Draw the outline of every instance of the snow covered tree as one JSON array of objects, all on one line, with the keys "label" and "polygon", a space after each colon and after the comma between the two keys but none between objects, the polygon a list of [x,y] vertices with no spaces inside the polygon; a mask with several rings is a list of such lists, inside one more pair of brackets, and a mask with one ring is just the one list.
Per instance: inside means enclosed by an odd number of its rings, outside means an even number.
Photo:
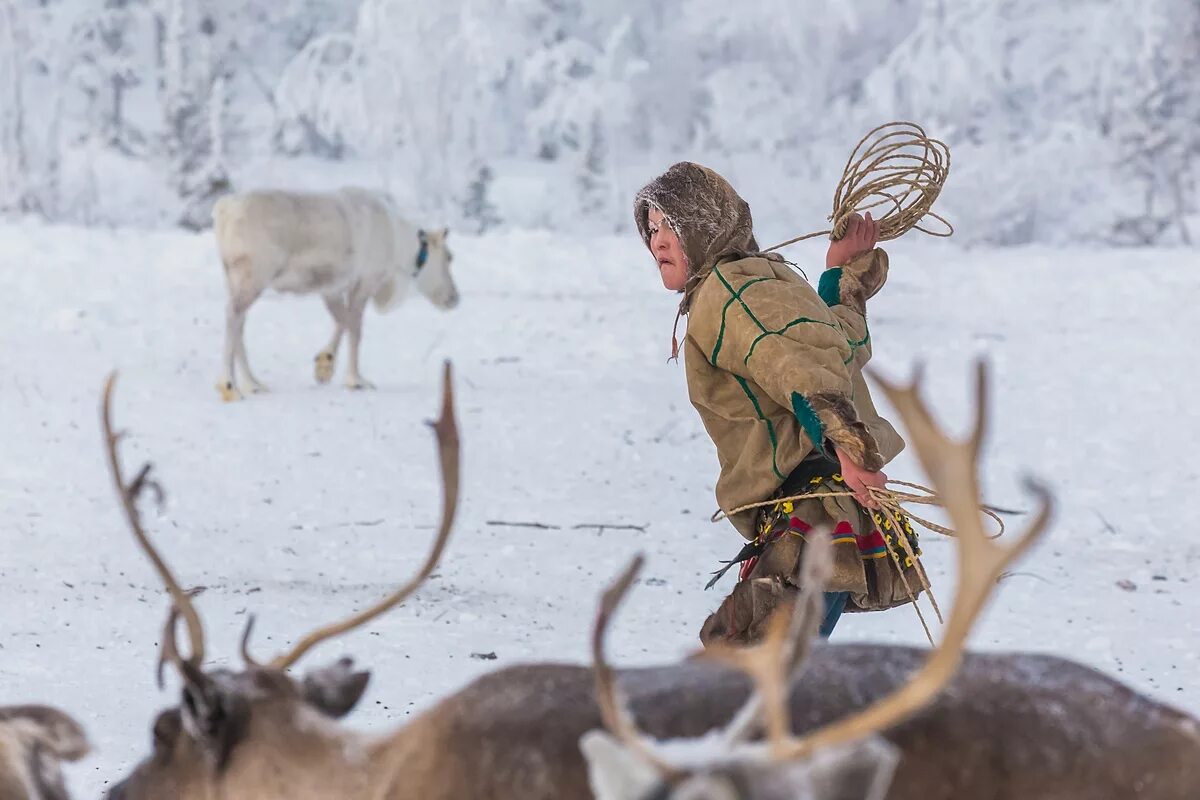
[{"label": "snow covered tree", "polygon": [[144,137],[129,126],[125,111],[128,92],[142,82],[135,62],[136,52],[130,40],[137,21],[129,0],[106,0],[103,6],[81,18],[73,31],[69,42],[75,63],[70,67],[73,84],[87,96],[89,130],[106,145],[132,155],[141,152],[145,144]]},{"label": "snow covered tree", "polygon": [[1117,163],[1119,176],[1132,183],[1134,204],[1123,206],[1112,227],[1115,241],[1130,244],[1155,244],[1173,240],[1190,245],[1194,239],[1185,219],[1195,208],[1195,161],[1200,152],[1200,86],[1196,77],[1200,72],[1200,6],[1186,0],[1166,0],[1151,8],[1140,8],[1135,20],[1140,36],[1139,46],[1133,50],[1134,66],[1121,76],[1120,92],[1112,99],[1112,132],[1118,144]]},{"label": "snow covered tree", "polygon": [[372,152],[404,166],[421,207],[445,216],[450,212],[453,199],[474,176],[468,166],[499,151],[511,128],[497,100],[496,86],[504,79],[516,54],[517,39],[506,15],[498,13],[491,0],[459,0],[454,4],[437,0],[363,0],[355,37],[366,109],[364,141]]},{"label": "snow covered tree", "polygon": [[27,3],[23,8],[12,0],[0,0],[0,211],[56,216],[60,209],[61,149],[60,130],[66,58],[63,42],[43,35],[51,10]]},{"label": "snow covered tree", "polygon": [[480,163],[475,170],[475,176],[468,184],[461,203],[463,219],[471,233],[483,234],[503,222],[491,197],[491,188],[494,178],[493,170],[485,163]]},{"label": "snow covered tree", "polygon": [[227,112],[227,76],[219,75],[213,80],[206,102],[208,151],[203,162],[190,172],[183,175],[182,196],[185,202],[178,222],[184,227],[193,230],[201,230],[210,227],[212,207],[218,199],[232,188],[225,160],[224,145],[225,116]]},{"label": "snow covered tree", "polygon": [[165,120],[164,151],[171,182],[181,201],[178,223],[188,228],[199,229],[209,226],[211,208],[216,199],[230,189],[228,174],[218,155],[222,152],[227,96],[228,72],[215,48],[216,21],[211,15],[196,16],[191,0],[166,0],[163,21],[163,79],[161,83],[161,101]]},{"label": "snow covered tree", "polygon": [[357,55],[354,37],[347,34],[335,33],[316,37],[287,65],[274,92],[277,108],[276,144],[280,151],[290,154],[308,153],[332,159],[342,159],[357,133],[364,128],[364,98],[357,77],[360,60]]},{"label": "snow covered tree", "polygon": [[24,80],[26,45],[24,31],[19,27],[20,21],[14,0],[0,0],[0,210],[21,212],[31,210],[26,182],[28,177],[25,143],[26,109],[24,98]]},{"label": "snow covered tree", "polygon": [[627,139],[627,128],[633,119],[637,82],[646,65],[630,55],[627,45],[632,28],[630,18],[624,17],[596,44],[564,32],[556,40],[523,60],[521,76],[527,104],[526,129],[532,136],[530,144],[542,160],[560,162],[573,173],[578,212],[608,230],[618,221],[611,214],[624,204],[618,200],[613,161]]}]

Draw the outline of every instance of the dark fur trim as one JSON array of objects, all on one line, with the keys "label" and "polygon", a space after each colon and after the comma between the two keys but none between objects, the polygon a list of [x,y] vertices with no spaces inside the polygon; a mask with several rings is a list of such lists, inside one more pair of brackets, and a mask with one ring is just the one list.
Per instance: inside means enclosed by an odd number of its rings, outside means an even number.
[{"label": "dark fur trim", "polygon": [[831,415],[838,424],[834,425],[826,424],[826,435],[858,465],[872,472],[882,470],[884,463],[877,444],[873,436],[864,424],[859,420],[857,412],[849,399],[842,395],[834,393],[818,393],[807,398],[817,415]]},{"label": "dark fur trim", "polygon": [[792,603],[798,590],[781,576],[771,576],[740,581],[715,612],[706,619],[700,633],[701,642],[706,646],[715,642],[743,646],[753,644],[761,640],[767,629],[767,624],[775,611],[784,603]]}]

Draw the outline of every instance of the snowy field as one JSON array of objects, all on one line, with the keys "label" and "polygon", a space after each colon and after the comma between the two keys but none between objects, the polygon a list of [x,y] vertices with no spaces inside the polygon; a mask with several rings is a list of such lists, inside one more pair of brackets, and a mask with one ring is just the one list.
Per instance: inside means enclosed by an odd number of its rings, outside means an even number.
[{"label": "snowy field", "polygon": [[[604,583],[639,549],[649,554],[647,575],[614,629],[613,653],[627,665],[675,660],[696,646],[699,624],[732,584],[704,593],[706,574],[741,545],[731,526],[711,524],[716,458],[686,397],[682,367],[666,364],[676,298],[664,292],[637,238],[584,240],[515,232],[481,239],[451,237],[463,304],[443,314],[418,297],[387,318],[368,313],[362,372],[380,388],[363,394],[313,383],[312,360],[332,329],[318,298],[268,298],[251,310],[247,333],[250,360],[272,393],[225,406],[215,393],[225,291],[210,235],[85,230],[32,224],[0,226],[0,335],[6,368],[0,383],[0,704],[41,701],[62,705],[85,723],[98,750],[68,772],[76,797],[94,797],[149,751],[152,714],[176,696],[154,688],[153,670],[167,599],[123,524],[102,458],[97,401],[105,374],[120,367],[115,418],[132,433],[125,459],[153,458],[169,494],[163,515],[146,512],[154,535],[184,584],[208,587],[200,599],[213,664],[233,663],[246,614],[258,614],[257,652],[270,656],[315,626],[358,609],[402,580],[423,557],[438,510],[434,440],[422,422],[435,414],[440,361],[454,360],[464,452],[464,488],[460,521],[443,565],[422,593],[382,620],[308,656],[310,667],[350,652],[376,676],[352,724],[382,731],[484,671],[530,659],[583,660],[594,599]],[[972,357],[986,351],[994,364],[994,412],[984,467],[989,502],[1027,509],[1019,478],[1030,471],[1052,483],[1061,505],[1052,534],[1008,579],[972,638],[977,649],[1046,651],[1082,660],[1170,703],[1200,714],[1200,539],[1189,511],[1200,488],[1196,455],[1200,421],[1194,400],[1200,278],[1195,251],[961,250],[913,236],[891,246],[893,279],[871,308],[877,367],[896,377],[925,361],[930,398],[950,426],[966,422]],[[834,639],[921,643],[924,636],[911,609],[844,618]],[[925,560],[944,606],[952,596],[951,542],[928,534]],[[788,252],[816,278],[820,254],[815,245]],[[888,472],[897,479],[924,480],[907,453]]]}]

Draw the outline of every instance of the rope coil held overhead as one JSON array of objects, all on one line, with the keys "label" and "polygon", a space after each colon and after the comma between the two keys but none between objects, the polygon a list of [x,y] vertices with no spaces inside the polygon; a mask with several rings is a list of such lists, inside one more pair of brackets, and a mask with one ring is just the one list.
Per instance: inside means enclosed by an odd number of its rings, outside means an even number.
[{"label": "rope coil held overhead", "polygon": [[[950,165],[950,150],[944,142],[929,137],[921,126],[911,122],[895,121],[878,126],[861,139],[852,152],[834,194],[832,211],[828,218],[832,223],[832,228],[799,236],[768,248],[765,252],[771,252],[807,239],[828,234],[833,241],[842,238],[854,214],[885,206],[885,212],[876,219],[880,222],[879,241],[892,241],[912,229],[937,237],[950,237],[954,229],[949,221],[931,210],[947,179]],[[946,230],[936,230],[922,225],[926,217],[937,220]]]}]

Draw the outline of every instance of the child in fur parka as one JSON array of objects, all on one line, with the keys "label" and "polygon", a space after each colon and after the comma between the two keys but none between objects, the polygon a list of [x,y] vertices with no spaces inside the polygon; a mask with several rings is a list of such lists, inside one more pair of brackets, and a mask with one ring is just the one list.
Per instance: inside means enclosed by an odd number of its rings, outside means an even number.
[{"label": "child in fur parka", "polygon": [[[750,545],[742,549],[739,579],[733,591],[703,625],[701,640],[748,644],[760,639],[772,611],[795,596],[805,537],[819,525],[833,537],[834,570],[826,591],[826,614],[821,635],[828,636],[842,613],[880,610],[910,602],[921,589],[916,536],[906,518],[896,526],[877,513],[868,487],[885,487],[884,467],[905,445],[893,427],[877,413],[861,371],[872,353],[865,304],[883,285],[888,270],[888,254],[875,246],[879,223],[855,216],[845,236],[830,244],[825,271],[816,291],[777,255],[758,252],[749,206],[721,175],[697,164],[681,161],[643,188],[634,199],[635,220],[644,242],[656,259],[664,287],[682,294],[680,311],[688,325],[682,349],[690,398],[717,450],[721,470],[716,489],[717,502]],[[769,503],[774,500],[820,490],[853,493],[853,497],[822,497]],[[741,506],[767,501],[767,506],[729,514]]]}]

